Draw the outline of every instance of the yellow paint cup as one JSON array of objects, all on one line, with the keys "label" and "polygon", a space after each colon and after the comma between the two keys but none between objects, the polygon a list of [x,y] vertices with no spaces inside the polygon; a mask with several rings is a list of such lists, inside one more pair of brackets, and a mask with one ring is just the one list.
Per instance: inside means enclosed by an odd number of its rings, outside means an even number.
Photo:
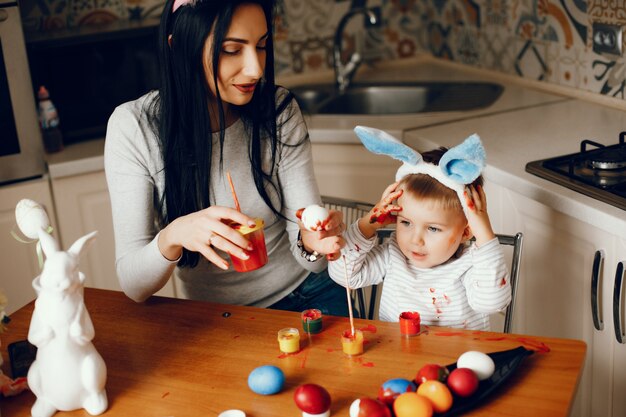
[{"label": "yellow paint cup", "polygon": [[352,335],[351,329],[347,329],[347,330],[343,332],[341,339],[343,352],[349,356],[355,356],[359,355],[363,353],[364,338],[362,330],[355,330],[354,335]]},{"label": "yellow paint cup", "polygon": [[294,353],[300,351],[300,337],[298,329],[294,328],[284,328],[279,330],[277,339],[278,339],[280,351],[284,353]]}]

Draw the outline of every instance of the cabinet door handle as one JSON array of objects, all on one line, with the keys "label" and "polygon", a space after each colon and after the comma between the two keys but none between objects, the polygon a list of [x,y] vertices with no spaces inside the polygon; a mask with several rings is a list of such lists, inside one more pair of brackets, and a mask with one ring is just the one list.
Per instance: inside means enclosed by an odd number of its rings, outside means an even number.
[{"label": "cabinet door handle", "polygon": [[623,311],[623,307],[621,301],[622,297],[622,293],[623,275],[624,269],[623,262],[619,262],[617,265],[616,270],[614,285],[613,300],[613,317],[615,334],[616,338],[619,343],[625,343],[624,336],[625,336],[622,330],[621,317],[621,312]]},{"label": "cabinet door handle", "polygon": [[591,280],[591,305],[593,322],[596,330],[603,330],[604,327],[601,315],[601,309],[598,301],[598,297],[600,274],[604,258],[604,250],[596,250],[594,257]]}]

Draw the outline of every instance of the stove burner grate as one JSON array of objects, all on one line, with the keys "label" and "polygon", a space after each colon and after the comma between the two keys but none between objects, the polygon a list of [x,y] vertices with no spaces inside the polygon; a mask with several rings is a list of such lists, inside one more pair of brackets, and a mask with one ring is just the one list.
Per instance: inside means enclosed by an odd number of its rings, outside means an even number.
[{"label": "stove burner grate", "polygon": [[[626,136],[626,131],[620,133],[619,144],[606,146],[590,140],[582,140],[580,148],[580,152],[572,154],[531,162],[526,165],[526,171],[543,178],[620,208],[626,210],[626,144],[624,140]],[[586,149],[590,145],[594,146],[594,149]]]},{"label": "stove burner grate", "polygon": [[589,167],[593,169],[604,170],[620,170],[626,168],[626,147],[621,147],[615,150],[607,151],[602,149],[596,154],[589,157],[588,162]]}]

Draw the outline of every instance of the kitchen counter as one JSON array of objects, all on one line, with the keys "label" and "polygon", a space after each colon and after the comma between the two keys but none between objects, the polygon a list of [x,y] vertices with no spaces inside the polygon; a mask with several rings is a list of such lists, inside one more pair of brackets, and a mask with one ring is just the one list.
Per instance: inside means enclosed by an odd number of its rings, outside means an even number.
[{"label": "kitchen counter", "polygon": [[[485,108],[468,111],[435,112],[397,115],[305,115],[312,143],[346,143],[361,144],[353,132],[354,125],[365,125],[385,130],[397,137],[401,137],[406,130],[428,126],[434,126],[454,121],[472,118],[483,115],[501,113],[570,99],[563,96],[537,91],[503,79],[494,80],[489,75],[483,74],[425,56],[412,59],[395,61],[361,69],[354,79],[360,82],[401,82],[424,81],[451,81],[455,82],[468,81],[493,82],[503,85],[504,89],[501,95],[492,105]],[[302,84],[332,83],[334,74],[327,72],[312,76],[296,76],[279,79],[278,83],[288,88]]]},{"label": "kitchen counter", "polygon": [[104,170],[104,160],[103,156],[104,150],[104,138],[93,140],[69,145],[61,152],[50,154],[46,154],[45,157],[48,167],[49,174],[52,179],[101,171]]},{"label": "kitchen counter", "polygon": [[484,174],[487,180],[494,182],[563,213],[619,236],[626,236],[626,212],[620,209],[526,172],[525,167],[527,162],[578,152],[582,139],[590,139],[605,145],[612,145],[618,142],[620,132],[626,130],[626,112],[581,100],[574,99],[508,113],[486,116],[454,123],[410,131],[405,134],[404,142],[421,151],[440,146],[452,147],[472,133],[479,133],[487,152],[487,167]]},{"label": "kitchen counter", "polygon": [[[486,108],[469,111],[438,112],[400,115],[359,115],[355,116],[327,115],[305,115],[312,143],[360,144],[353,132],[353,127],[360,124],[384,129],[398,137],[402,137],[404,131],[421,127],[438,125],[488,114],[494,114],[541,105],[548,103],[565,101],[570,99],[563,96],[535,91],[510,82],[498,80],[505,88],[502,94],[495,103]],[[426,57],[396,61],[368,68],[364,66],[354,78],[359,81],[492,81],[490,77]],[[46,156],[50,175],[52,179],[84,173],[100,171],[104,169],[102,154],[104,147],[104,138],[67,146],[64,151]],[[280,78],[278,83],[287,87],[295,86],[300,84],[332,82],[333,78],[332,72],[326,71],[312,76],[308,74]]]}]

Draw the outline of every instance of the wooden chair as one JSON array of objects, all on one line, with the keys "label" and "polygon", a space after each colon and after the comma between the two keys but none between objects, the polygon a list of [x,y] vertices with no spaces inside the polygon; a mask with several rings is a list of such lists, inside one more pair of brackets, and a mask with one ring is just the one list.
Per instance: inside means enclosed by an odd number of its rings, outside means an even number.
[{"label": "wooden chair", "polygon": [[[510,270],[511,301],[506,310],[503,330],[506,334],[511,332],[519,275],[521,260],[523,240],[523,233],[518,233],[514,235],[497,234],[500,245],[512,246],[512,258]],[[348,226],[368,212],[373,206],[372,204],[333,197],[322,196],[323,205],[329,209],[341,211],[344,215],[344,221]],[[353,296],[356,300],[360,318],[374,319],[377,314],[377,306],[379,295],[379,287],[384,284],[379,284],[364,288],[357,289],[353,292]],[[392,228],[385,228],[378,231],[378,237],[381,244],[396,229]],[[366,304],[366,297],[368,301]]]}]

